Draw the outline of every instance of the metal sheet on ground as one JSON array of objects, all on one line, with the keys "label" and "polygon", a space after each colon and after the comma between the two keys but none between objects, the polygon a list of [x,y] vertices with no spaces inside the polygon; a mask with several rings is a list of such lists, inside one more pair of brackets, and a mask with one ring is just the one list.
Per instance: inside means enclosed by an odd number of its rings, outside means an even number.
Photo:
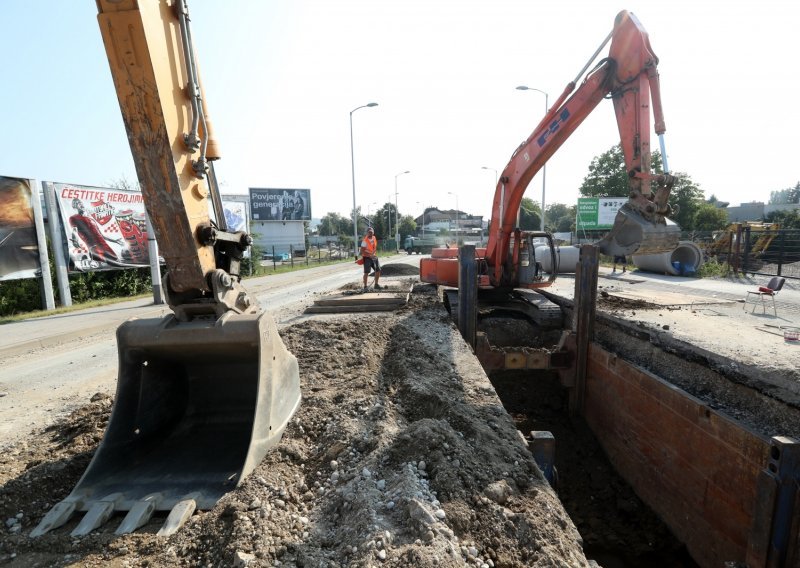
[{"label": "metal sheet on ground", "polygon": [[315,300],[313,305],[306,308],[305,313],[333,313],[391,311],[407,303],[411,290],[402,289],[394,283],[387,283],[384,288],[378,291],[372,290],[365,292],[352,291],[334,294]]},{"label": "metal sheet on ground", "polygon": [[727,304],[732,304],[737,302],[735,300],[698,296],[687,294],[659,291],[656,295],[651,291],[634,292],[628,291],[624,292],[614,291],[607,291],[609,296],[622,299],[643,301],[651,304],[665,307],[669,306]]}]

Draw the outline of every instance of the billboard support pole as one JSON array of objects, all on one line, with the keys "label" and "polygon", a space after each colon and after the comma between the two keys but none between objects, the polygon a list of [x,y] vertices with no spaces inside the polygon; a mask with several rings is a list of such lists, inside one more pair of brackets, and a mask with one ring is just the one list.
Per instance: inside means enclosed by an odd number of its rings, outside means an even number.
[{"label": "billboard support pole", "polygon": [[42,186],[44,194],[48,217],[48,223],[50,230],[51,243],[53,249],[57,283],[62,306],[67,307],[72,305],[71,293],[70,293],[66,261],[64,254],[63,240],[60,215],[54,194],[55,190],[51,183],[43,181]]},{"label": "billboard support pole", "polygon": [[29,178],[28,183],[31,194],[31,203],[33,211],[38,248],[39,260],[41,268],[41,289],[43,293],[43,307],[47,310],[55,310],[55,304],[49,262],[49,258],[40,197],[36,181]]},{"label": "billboard support pole", "polygon": [[162,281],[159,260],[158,246],[149,216],[145,211],[145,219],[147,231],[148,249],[148,253],[150,261],[150,267],[154,305],[160,305],[165,303],[162,287]]}]

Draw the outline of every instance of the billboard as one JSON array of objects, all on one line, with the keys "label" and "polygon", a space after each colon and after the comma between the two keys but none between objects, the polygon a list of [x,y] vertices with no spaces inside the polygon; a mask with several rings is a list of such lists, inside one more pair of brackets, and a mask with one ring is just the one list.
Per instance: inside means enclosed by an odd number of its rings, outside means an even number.
[{"label": "billboard", "polygon": [[40,268],[39,253],[32,199],[39,199],[38,192],[33,193],[29,180],[0,176],[0,281],[36,277]]},{"label": "billboard", "polygon": [[145,208],[141,192],[135,191],[55,183],[51,183],[59,211],[67,247],[68,269],[73,272],[149,266],[148,240]]},{"label": "billboard", "polygon": [[249,232],[247,221],[248,217],[247,212],[247,205],[246,196],[242,196],[238,198],[234,196],[222,196],[222,204],[225,218],[228,230],[234,232],[242,231]]},{"label": "billboard", "polygon": [[577,208],[577,226],[578,230],[597,230],[611,229],[614,223],[618,210],[628,201],[628,197],[618,197],[604,198],[590,197],[588,198],[579,198]]},{"label": "billboard", "polygon": [[255,221],[284,221],[288,220],[311,221],[310,190],[306,189],[249,188],[251,219]]},{"label": "billboard", "polygon": [[[248,216],[247,205],[248,200],[247,196],[227,196],[223,195],[221,198],[227,229],[232,232],[237,232],[241,231],[249,234],[250,230],[248,222]],[[244,258],[249,258],[251,249],[249,247],[244,253]]]}]

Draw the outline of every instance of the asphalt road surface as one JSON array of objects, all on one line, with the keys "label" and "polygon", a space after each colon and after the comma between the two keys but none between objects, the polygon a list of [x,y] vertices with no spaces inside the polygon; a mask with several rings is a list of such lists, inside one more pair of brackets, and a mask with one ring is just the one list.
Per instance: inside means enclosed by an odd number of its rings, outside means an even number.
[{"label": "asphalt road surface", "polygon": [[[113,394],[116,387],[117,362],[116,327],[130,318],[158,318],[171,312],[166,305],[154,305],[150,297],[101,307],[0,325],[0,450],[24,437],[34,429],[46,426],[84,404],[97,392]],[[350,262],[244,280],[245,287],[274,318],[279,328],[301,319],[303,310],[313,302],[315,296],[337,289],[349,283],[360,285],[362,274],[360,267]],[[392,257],[382,257],[383,264],[399,262],[418,264],[419,258],[402,254]]]},{"label": "asphalt road surface", "polygon": [[[117,366],[116,328],[127,319],[160,317],[170,312],[166,305],[154,305],[151,299],[146,298],[101,307],[33,319],[0,326],[0,450],[24,437],[34,429],[46,426],[85,403],[97,392],[114,394]],[[719,280],[668,277],[638,273],[611,276],[608,269],[601,267],[600,289],[643,290],[645,296],[657,302],[662,291],[725,300],[726,304],[697,306],[677,310],[641,311],[630,316],[642,321],[669,327],[671,334],[711,350],[728,351],[747,364],[758,364],[766,358],[781,365],[800,365],[800,345],[787,345],[780,336],[780,328],[791,325],[800,326],[800,287],[794,281],[787,283],[777,302],[778,314],[744,311],[741,299],[761,282],[757,279]],[[245,280],[246,288],[274,318],[279,328],[304,318],[303,311],[319,295],[340,288],[349,283],[361,285],[360,269],[351,262]],[[566,275],[559,278],[551,291],[570,298],[574,290],[574,278]],[[420,257],[401,254],[382,258],[383,264],[401,262],[418,265]]]}]

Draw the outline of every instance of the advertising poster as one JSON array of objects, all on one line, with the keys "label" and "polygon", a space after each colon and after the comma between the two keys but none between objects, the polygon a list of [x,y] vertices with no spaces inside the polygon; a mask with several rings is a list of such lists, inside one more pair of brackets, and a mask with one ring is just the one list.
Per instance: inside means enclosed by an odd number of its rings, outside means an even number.
[{"label": "advertising poster", "polygon": [[69,271],[73,272],[149,266],[146,218],[144,203],[140,192],[126,190],[52,183],[66,237]]},{"label": "advertising poster", "polygon": [[223,197],[222,202],[226,223],[229,231],[236,232],[241,231],[248,232],[246,202],[241,200],[235,200]]},{"label": "advertising poster", "polygon": [[40,267],[38,246],[32,201],[34,197],[29,180],[0,176],[0,280],[11,280],[36,277]]},{"label": "advertising poster", "polygon": [[[222,196],[222,204],[228,230],[234,232],[243,231],[249,233],[247,209],[247,196],[235,197],[230,197]],[[249,258],[251,250],[249,247],[244,253],[244,258]]]},{"label": "advertising poster", "polygon": [[311,221],[310,189],[304,189],[250,188],[250,208],[253,221],[284,221],[288,220]]},{"label": "advertising poster", "polygon": [[606,228],[610,229],[613,226],[616,215],[620,208],[629,201],[627,197],[616,197],[612,198],[599,198],[598,209],[598,226],[601,228]]},{"label": "advertising poster", "polygon": [[616,215],[619,210],[629,199],[625,197],[602,198],[591,197],[587,198],[578,198],[578,213],[577,226],[579,230],[609,229],[613,226]]}]

